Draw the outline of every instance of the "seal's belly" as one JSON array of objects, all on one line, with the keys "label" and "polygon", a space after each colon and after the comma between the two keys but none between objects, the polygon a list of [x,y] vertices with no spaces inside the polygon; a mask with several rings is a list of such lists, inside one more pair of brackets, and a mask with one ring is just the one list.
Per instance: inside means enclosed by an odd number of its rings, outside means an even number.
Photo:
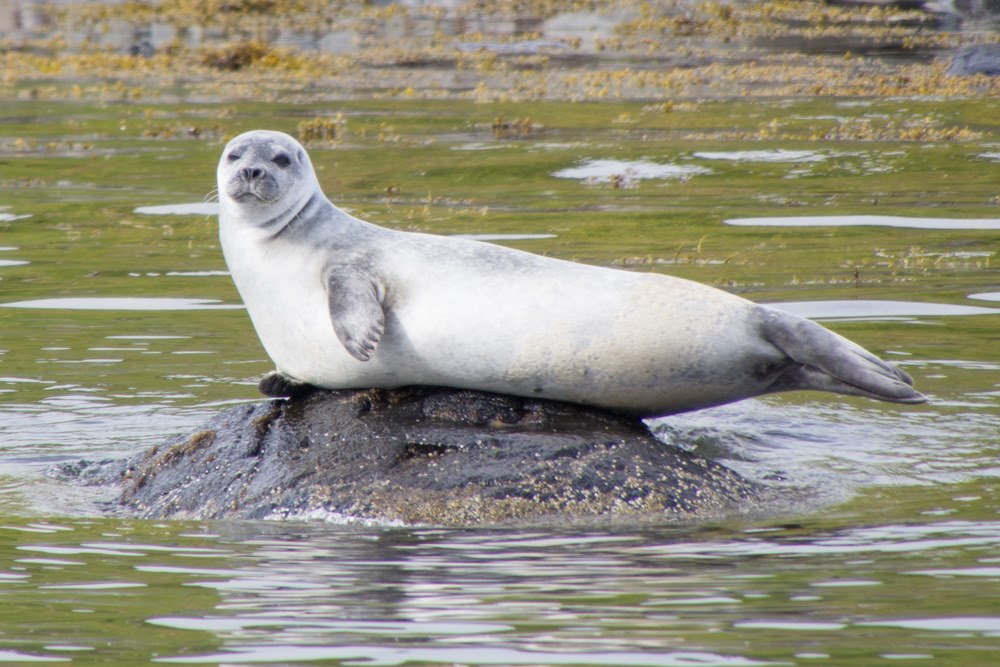
[{"label": "seal's belly", "polygon": [[[584,285],[569,276],[551,276],[551,281],[507,279],[484,294],[470,288],[450,293],[447,300],[414,299],[412,307],[398,313],[407,345],[394,346],[394,351],[410,348],[423,362],[419,383],[454,384],[459,377],[461,386],[617,407],[707,404],[735,391],[734,386],[746,383],[748,358],[778,353],[757,337],[745,336],[751,304],[717,291],[660,276],[638,276],[609,271],[583,276]],[[449,313],[453,321],[447,326],[431,313]]]},{"label": "seal's belly", "polygon": [[390,306],[385,335],[373,359],[362,369],[351,363],[351,381],[359,386],[413,384],[447,385],[624,408],[696,405],[717,402],[720,396],[731,396],[747,377],[747,358],[777,353],[758,337],[745,335],[751,303],[713,289],[663,276],[631,274],[610,270],[559,265],[559,271],[501,276],[429,277],[433,284],[423,284],[420,273],[408,277],[406,295]]},{"label": "seal's belly", "polygon": [[405,258],[387,280],[385,332],[373,357],[366,363],[351,357],[336,336],[329,316],[321,256],[311,257],[297,247],[293,257],[275,257],[273,247],[267,261],[246,263],[252,270],[232,272],[242,293],[245,285],[256,298],[246,305],[265,348],[281,372],[304,382],[328,388],[389,387],[417,384],[454,386],[652,412],[668,405],[673,411],[732,399],[748,381],[748,359],[777,353],[755,335],[747,335],[749,302],[708,287],[656,274],[639,274],[544,260],[505,274],[492,271],[470,274],[467,262],[427,264],[410,271]]}]

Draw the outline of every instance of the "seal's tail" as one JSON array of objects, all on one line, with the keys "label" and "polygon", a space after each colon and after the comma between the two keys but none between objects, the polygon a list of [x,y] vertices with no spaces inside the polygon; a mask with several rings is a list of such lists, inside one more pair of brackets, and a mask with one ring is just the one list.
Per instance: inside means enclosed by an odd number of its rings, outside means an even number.
[{"label": "seal's tail", "polygon": [[912,404],[925,402],[927,398],[913,388],[913,381],[906,373],[886,363],[861,347],[813,322],[785,312],[759,305],[764,337],[788,357],[789,362],[778,371],[770,388],[771,392],[800,389],[812,389],[866,397],[892,402]]}]

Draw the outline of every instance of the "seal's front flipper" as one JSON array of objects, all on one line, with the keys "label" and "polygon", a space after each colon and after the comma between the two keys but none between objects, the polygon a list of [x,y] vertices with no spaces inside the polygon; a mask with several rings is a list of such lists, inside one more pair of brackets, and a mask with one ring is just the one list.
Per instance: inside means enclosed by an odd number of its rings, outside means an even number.
[{"label": "seal's front flipper", "polygon": [[789,361],[776,377],[769,391],[780,391],[800,389],[813,389],[866,397],[898,403],[923,403],[928,399],[913,388],[913,381],[906,373],[886,363],[861,347],[813,322],[785,312],[763,306],[757,306],[764,337],[788,357]]},{"label": "seal's front flipper", "polygon": [[295,398],[314,390],[314,386],[296,380],[278,371],[272,371],[263,377],[258,384],[258,390],[263,394],[270,397],[279,398]]},{"label": "seal's front flipper", "polygon": [[331,321],[337,337],[351,355],[359,361],[368,361],[373,355],[384,332],[385,315],[381,303],[383,292],[378,282],[362,269],[349,265],[335,267],[327,270],[325,278]]}]

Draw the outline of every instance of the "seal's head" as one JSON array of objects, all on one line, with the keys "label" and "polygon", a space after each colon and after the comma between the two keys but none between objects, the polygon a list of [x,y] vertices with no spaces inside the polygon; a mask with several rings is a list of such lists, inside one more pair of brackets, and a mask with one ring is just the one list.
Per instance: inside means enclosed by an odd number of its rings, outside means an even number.
[{"label": "seal's head", "polygon": [[290,212],[299,210],[319,188],[310,160],[304,148],[292,137],[281,132],[254,130],[240,135],[230,141],[224,149],[217,170],[219,199],[223,215],[233,215],[249,223],[264,226],[286,216]]}]

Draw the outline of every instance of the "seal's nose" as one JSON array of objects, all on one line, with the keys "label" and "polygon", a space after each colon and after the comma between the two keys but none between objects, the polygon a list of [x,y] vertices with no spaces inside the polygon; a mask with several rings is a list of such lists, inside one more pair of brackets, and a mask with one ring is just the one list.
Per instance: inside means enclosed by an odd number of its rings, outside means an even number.
[{"label": "seal's nose", "polygon": [[248,181],[254,181],[260,178],[264,173],[262,169],[257,167],[246,167],[241,170],[242,177]]}]

